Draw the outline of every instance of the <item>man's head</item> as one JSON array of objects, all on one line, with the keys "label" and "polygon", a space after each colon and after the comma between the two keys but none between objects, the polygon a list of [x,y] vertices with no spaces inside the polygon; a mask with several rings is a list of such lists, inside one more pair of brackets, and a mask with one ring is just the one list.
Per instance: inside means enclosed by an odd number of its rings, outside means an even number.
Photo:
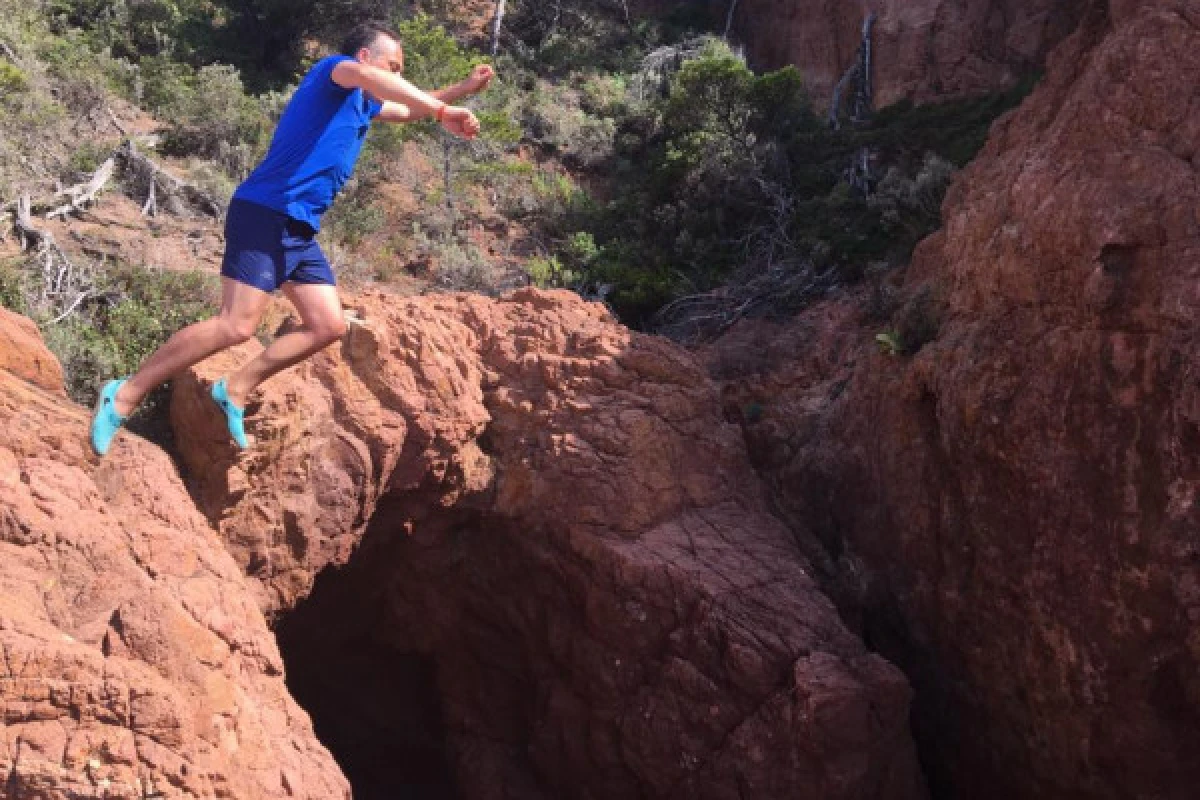
[{"label": "man's head", "polygon": [[396,31],[385,24],[373,22],[358,24],[347,35],[342,44],[341,53],[373,66],[396,73],[403,72],[403,51],[400,44],[400,36]]}]

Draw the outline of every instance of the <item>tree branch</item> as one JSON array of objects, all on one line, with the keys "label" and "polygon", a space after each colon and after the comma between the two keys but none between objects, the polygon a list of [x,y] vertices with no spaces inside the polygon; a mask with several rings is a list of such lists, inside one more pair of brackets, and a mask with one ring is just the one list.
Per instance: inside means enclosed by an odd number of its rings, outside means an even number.
[{"label": "tree branch", "polygon": [[52,219],[58,216],[63,216],[80,211],[95,200],[96,195],[102,190],[111,178],[115,168],[115,157],[110,156],[93,175],[89,181],[58,191],[55,196],[68,196],[72,199],[68,204],[60,207],[46,214],[47,219]]}]

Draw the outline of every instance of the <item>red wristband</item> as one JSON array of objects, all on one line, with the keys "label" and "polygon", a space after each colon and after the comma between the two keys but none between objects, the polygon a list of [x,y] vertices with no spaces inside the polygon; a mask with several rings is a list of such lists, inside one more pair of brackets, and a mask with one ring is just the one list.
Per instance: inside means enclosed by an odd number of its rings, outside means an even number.
[{"label": "red wristband", "polygon": [[438,108],[438,109],[435,113],[435,119],[440,123],[442,122],[447,105],[444,104]]}]

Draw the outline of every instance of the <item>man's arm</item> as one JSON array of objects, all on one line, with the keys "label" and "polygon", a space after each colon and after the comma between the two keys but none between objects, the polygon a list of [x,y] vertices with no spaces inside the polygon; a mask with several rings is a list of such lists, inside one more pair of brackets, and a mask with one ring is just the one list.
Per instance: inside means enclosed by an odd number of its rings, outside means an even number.
[{"label": "man's arm", "polygon": [[[488,86],[495,74],[494,69],[488,65],[479,65],[473,69],[471,75],[459,82],[450,86],[428,92],[429,95],[445,103],[452,104],[463,98],[478,93]],[[432,114],[419,112],[401,102],[386,101],[378,119],[385,122],[398,123],[408,123],[429,117]]]},{"label": "man's arm", "polygon": [[339,62],[333,69],[331,77],[334,82],[346,89],[360,88],[384,102],[386,107],[388,103],[401,104],[413,113],[426,117],[433,116],[450,132],[464,138],[474,138],[479,129],[479,123],[469,109],[450,105],[446,102],[421,90],[399,76],[385,70],[353,60]]}]

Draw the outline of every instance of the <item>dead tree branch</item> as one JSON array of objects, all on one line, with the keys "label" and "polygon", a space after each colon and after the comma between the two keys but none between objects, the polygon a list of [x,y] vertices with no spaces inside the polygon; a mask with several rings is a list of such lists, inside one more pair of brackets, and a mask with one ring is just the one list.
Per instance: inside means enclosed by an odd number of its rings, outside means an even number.
[{"label": "dead tree branch", "polygon": [[115,157],[109,157],[100,167],[88,181],[56,192],[56,197],[66,196],[70,198],[70,202],[53,210],[46,215],[47,219],[52,219],[58,216],[64,216],[79,212],[94,202],[97,195],[107,184],[112,177],[115,167]]},{"label": "dead tree branch", "polygon": [[495,58],[498,52],[499,42],[506,5],[506,0],[496,0],[494,16],[492,22],[490,51],[490,55]]},{"label": "dead tree branch", "polygon": [[48,233],[40,230],[34,225],[32,217],[32,202],[29,195],[23,195],[17,200],[14,224],[22,242],[22,247],[27,250],[31,247],[36,247],[40,249],[43,245],[51,247],[56,247],[52,236]]},{"label": "dead tree branch", "polygon": [[20,66],[20,61],[11,47],[6,41],[0,39],[0,52],[2,52],[6,59],[16,66]]},{"label": "dead tree branch", "polygon": [[22,195],[17,202],[15,226],[22,239],[25,249],[35,248],[41,271],[41,280],[37,296],[32,300],[35,307],[56,315],[52,323],[61,322],[77,310],[84,300],[96,294],[93,271],[89,266],[76,264],[68,257],[49,232],[36,228],[32,216],[32,202],[29,195]]},{"label": "dead tree branch", "polygon": [[738,280],[712,291],[680,297],[660,309],[652,319],[652,330],[676,340],[693,343],[715,337],[742,319],[757,316],[769,316],[793,312],[821,296],[836,285],[836,277],[832,272],[818,273],[806,262],[781,261],[773,264],[752,278]]},{"label": "dead tree branch", "polygon": [[129,133],[120,122],[113,111],[110,106],[105,106],[105,111],[109,120],[116,130],[124,137],[129,138]]},{"label": "dead tree branch", "polygon": [[223,216],[223,209],[220,203],[199,187],[179,179],[167,172],[147,157],[138,152],[132,139],[126,139],[114,155],[127,180],[132,184],[130,188],[144,192],[146,197],[143,214],[156,213],[160,194],[163,204],[169,212],[178,216],[188,216],[188,207],[218,219]]}]

